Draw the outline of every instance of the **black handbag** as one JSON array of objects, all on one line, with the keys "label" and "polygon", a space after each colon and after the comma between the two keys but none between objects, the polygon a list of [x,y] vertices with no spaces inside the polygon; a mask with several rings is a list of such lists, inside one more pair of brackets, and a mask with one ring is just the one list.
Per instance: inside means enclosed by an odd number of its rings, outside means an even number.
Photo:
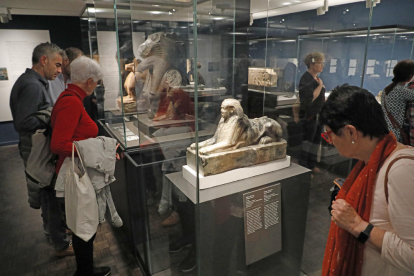
[{"label": "black handbag", "polygon": [[331,192],[332,190],[330,203],[328,208],[329,212],[329,213],[332,217],[331,210],[332,212],[332,203],[335,199],[339,192],[345,180],[342,178],[337,178],[333,181],[335,185],[332,187]]}]

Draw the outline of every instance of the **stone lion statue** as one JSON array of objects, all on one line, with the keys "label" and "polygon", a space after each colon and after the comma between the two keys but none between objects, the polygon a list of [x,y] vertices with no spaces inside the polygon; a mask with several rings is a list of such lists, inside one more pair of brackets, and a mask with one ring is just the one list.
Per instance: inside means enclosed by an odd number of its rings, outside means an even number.
[{"label": "stone lion statue", "polygon": [[[222,102],[221,109],[221,113],[222,117],[220,121],[214,136],[211,138],[198,144],[200,155],[206,155],[219,152],[234,150],[243,147],[259,144],[265,144],[280,141],[282,137],[282,129],[279,123],[272,119],[265,117],[250,119],[245,115],[239,101],[232,99],[227,99]],[[196,148],[196,144],[194,143],[190,145],[191,150]]]},{"label": "stone lion statue", "polygon": [[157,111],[157,107],[160,95],[160,94],[164,88],[164,83],[168,83],[171,87],[175,89],[180,87],[184,81],[180,72],[177,67],[178,61],[180,54],[180,46],[177,42],[177,36],[173,34],[167,34],[163,32],[158,32],[148,36],[147,40],[139,46],[138,50],[139,54],[139,58],[142,62],[137,67],[136,72],[141,73],[146,72],[146,77],[142,92],[138,91],[138,94],[144,94],[149,98],[150,102],[148,107],[149,109],[148,115],[152,119]]}]

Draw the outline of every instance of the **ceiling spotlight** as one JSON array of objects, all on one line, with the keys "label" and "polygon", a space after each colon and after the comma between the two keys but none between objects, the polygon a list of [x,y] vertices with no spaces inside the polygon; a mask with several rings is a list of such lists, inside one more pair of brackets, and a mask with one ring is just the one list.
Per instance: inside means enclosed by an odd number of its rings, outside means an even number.
[{"label": "ceiling spotlight", "polygon": [[282,22],[286,21],[284,20],[286,19],[282,19]]},{"label": "ceiling spotlight", "polygon": [[317,15],[324,15],[329,9],[329,5],[328,0],[324,0],[324,2],[323,6],[317,8]]},{"label": "ceiling spotlight", "polygon": [[172,13],[171,9],[169,12],[168,10],[168,14],[171,15]]},{"label": "ceiling spotlight", "polygon": [[209,12],[207,13],[210,15],[213,13]]},{"label": "ceiling spotlight", "polygon": [[10,19],[11,20],[12,20],[12,16],[10,10],[10,8],[0,8],[0,22],[3,23],[8,23]]}]

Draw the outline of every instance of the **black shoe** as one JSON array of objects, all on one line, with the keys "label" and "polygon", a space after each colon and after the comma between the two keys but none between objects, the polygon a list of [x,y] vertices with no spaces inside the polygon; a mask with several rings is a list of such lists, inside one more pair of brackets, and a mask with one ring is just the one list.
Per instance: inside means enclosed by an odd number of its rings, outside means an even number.
[{"label": "black shoe", "polygon": [[181,272],[189,272],[195,269],[197,262],[196,255],[196,251],[194,245],[184,260],[180,263],[178,267]]},{"label": "black shoe", "polygon": [[[108,267],[94,267],[94,271],[92,275],[95,276],[106,276],[111,274],[110,268]],[[74,276],[78,276],[82,274],[78,273],[77,271],[74,275]]]},{"label": "black shoe", "polygon": [[181,238],[176,241],[170,244],[169,247],[169,252],[173,253],[181,251],[182,249],[186,247],[189,247],[193,244],[187,240]]}]

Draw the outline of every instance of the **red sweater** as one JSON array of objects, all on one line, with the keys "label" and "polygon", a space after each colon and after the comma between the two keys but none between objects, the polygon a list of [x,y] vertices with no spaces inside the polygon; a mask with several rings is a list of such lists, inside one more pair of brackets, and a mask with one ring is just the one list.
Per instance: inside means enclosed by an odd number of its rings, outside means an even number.
[{"label": "red sweater", "polygon": [[[96,137],[98,133],[98,128],[95,122],[90,118],[83,105],[83,100],[87,95],[82,89],[77,86],[72,84],[68,84],[68,88],[59,96],[53,109],[51,119],[51,126],[53,130],[51,142],[51,151],[59,156],[56,168],[56,173],[58,173],[66,157],[70,157],[72,153],[72,142]],[[65,95],[70,95],[68,96],[62,97]]]}]

